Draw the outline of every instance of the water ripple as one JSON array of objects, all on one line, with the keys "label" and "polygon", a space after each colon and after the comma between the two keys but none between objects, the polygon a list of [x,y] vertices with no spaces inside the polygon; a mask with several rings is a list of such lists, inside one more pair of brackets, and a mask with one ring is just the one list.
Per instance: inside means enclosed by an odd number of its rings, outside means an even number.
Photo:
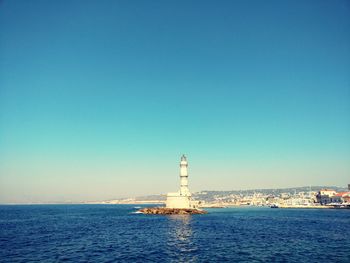
[{"label": "water ripple", "polygon": [[0,262],[149,262],[318,262],[322,261],[335,262],[350,262],[350,228],[350,211],[336,210],[323,211],[317,210],[293,210],[254,208],[210,209],[208,215],[187,215],[165,216],[134,214],[136,208],[126,205],[35,205],[31,206],[0,206]]}]

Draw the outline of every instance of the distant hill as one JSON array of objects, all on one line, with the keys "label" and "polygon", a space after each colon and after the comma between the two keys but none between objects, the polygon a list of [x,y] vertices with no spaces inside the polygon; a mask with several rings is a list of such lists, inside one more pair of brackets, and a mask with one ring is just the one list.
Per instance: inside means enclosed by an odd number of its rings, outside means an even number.
[{"label": "distant hill", "polygon": [[302,187],[283,188],[269,189],[255,189],[243,190],[221,191],[204,191],[198,192],[193,194],[193,197],[198,200],[203,200],[209,202],[214,200],[218,198],[224,198],[232,195],[247,196],[252,195],[256,193],[260,193],[266,195],[272,195],[276,196],[282,193],[287,193],[292,194],[300,192],[318,191],[325,188],[329,189],[333,189],[338,192],[347,190],[347,188],[334,186],[306,186]]},{"label": "distant hill", "polygon": [[[233,195],[247,196],[252,195],[255,193],[261,193],[265,195],[279,195],[282,193],[287,193],[292,194],[300,192],[318,191],[321,189],[333,189],[338,192],[343,191],[347,191],[347,188],[334,186],[305,186],[303,187],[299,187],[268,189],[259,189],[239,190],[223,191],[219,191],[207,190],[193,193],[193,198],[197,200],[202,200],[208,202],[212,201],[218,198],[224,198]],[[153,195],[136,197],[135,199],[136,201],[159,200],[165,200],[167,195],[163,194],[161,195]]]},{"label": "distant hill", "polygon": [[135,200],[138,201],[146,201],[161,200],[166,200],[166,196],[165,194],[161,194],[159,195],[152,195],[144,196],[136,197]]}]

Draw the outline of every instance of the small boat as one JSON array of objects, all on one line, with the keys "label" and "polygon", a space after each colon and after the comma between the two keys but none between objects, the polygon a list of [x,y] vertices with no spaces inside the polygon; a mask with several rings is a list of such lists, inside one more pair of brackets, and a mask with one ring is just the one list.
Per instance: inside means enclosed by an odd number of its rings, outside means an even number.
[{"label": "small boat", "polygon": [[273,204],[269,207],[272,208],[278,208],[280,207],[276,204]]}]

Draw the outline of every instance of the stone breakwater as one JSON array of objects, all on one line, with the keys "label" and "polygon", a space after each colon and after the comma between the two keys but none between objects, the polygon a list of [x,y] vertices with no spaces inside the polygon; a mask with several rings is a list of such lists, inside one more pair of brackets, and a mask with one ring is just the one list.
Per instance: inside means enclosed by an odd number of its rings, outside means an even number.
[{"label": "stone breakwater", "polygon": [[153,207],[149,208],[143,208],[138,211],[144,214],[151,214],[168,215],[172,215],[177,214],[181,215],[194,214],[205,214],[208,213],[204,210],[196,209],[175,208],[156,207]]}]

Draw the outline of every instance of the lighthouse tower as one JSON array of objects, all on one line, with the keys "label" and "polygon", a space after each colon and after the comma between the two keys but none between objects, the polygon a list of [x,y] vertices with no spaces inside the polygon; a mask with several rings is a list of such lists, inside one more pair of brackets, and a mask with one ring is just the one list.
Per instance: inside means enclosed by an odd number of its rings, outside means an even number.
[{"label": "lighthouse tower", "polygon": [[168,193],[167,196],[166,207],[169,208],[197,208],[197,202],[192,201],[191,198],[191,194],[188,187],[188,164],[187,159],[185,155],[182,155],[180,163],[180,191],[178,192],[172,193]]},{"label": "lighthouse tower", "polygon": [[181,184],[180,189],[180,195],[185,196],[191,196],[190,192],[188,188],[188,166],[187,159],[185,155],[182,155],[180,165],[180,180]]}]

